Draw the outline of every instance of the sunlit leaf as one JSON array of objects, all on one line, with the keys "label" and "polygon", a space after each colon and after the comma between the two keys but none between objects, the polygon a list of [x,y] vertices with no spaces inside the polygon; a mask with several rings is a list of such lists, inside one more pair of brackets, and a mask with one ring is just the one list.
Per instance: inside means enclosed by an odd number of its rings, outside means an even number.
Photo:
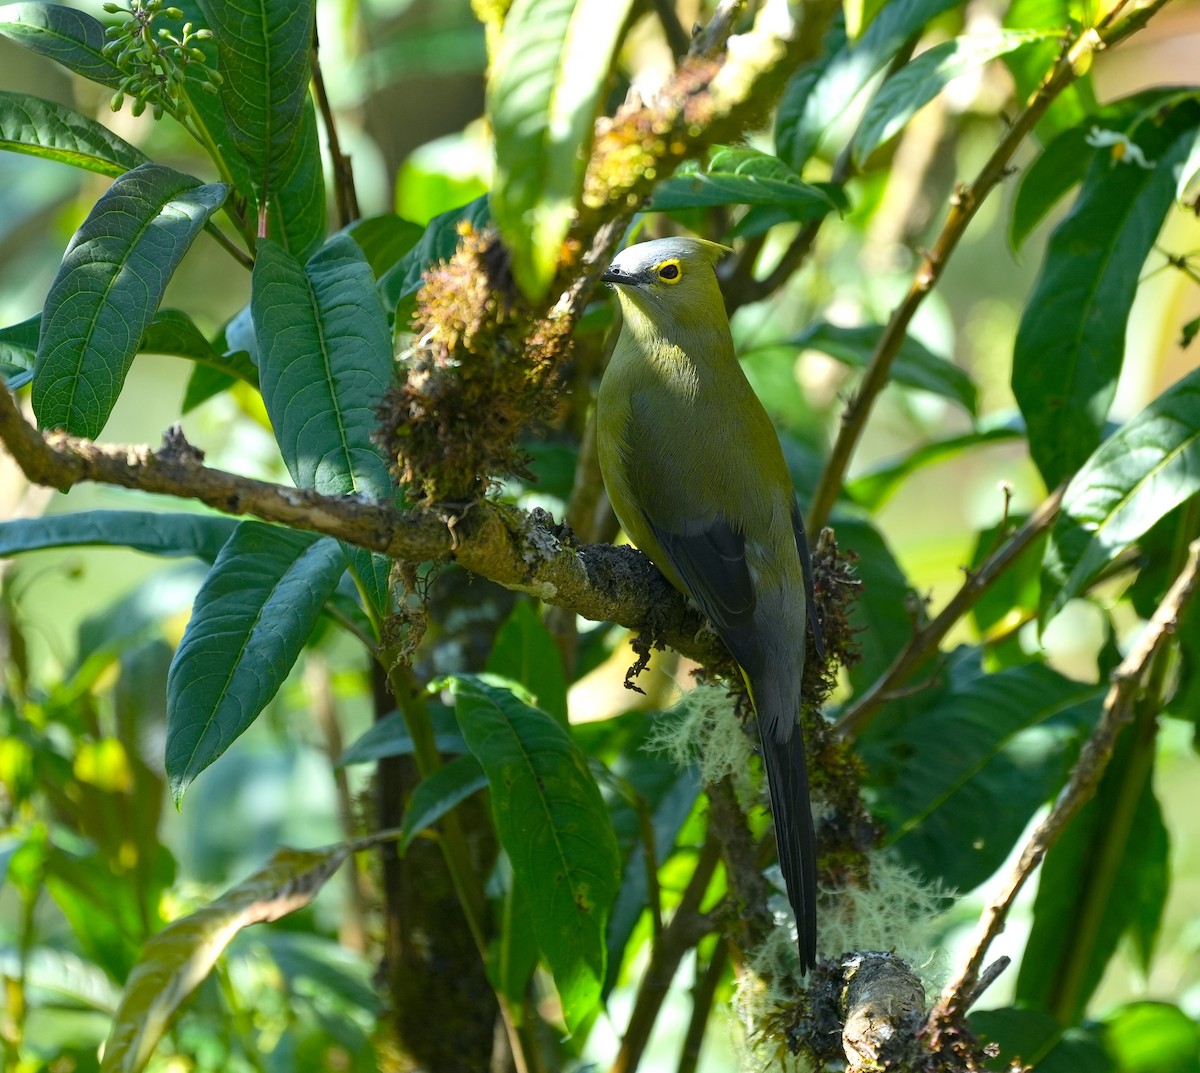
[{"label": "sunlit leaf", "polygon": [[126,547],[145,553],[169,557],[192,556],[211,563],[239,524],[235,519],[213,515],[114,510],[96,510],[16,520],[0,523],[0,558],[47,548],[78,546],[103,546]]},{"label": "sunlit leaf", "polygon": [[98,123],[61,104],[25,94],[0,91],[0,149],[52,160],[115,178],[146,162],[147,158],[141,151]]},{"label": "sunlit leaf", "polygon": [[503,37],[488,80],[487,111],[495,136],[497,172],[491,194],[492,214],[513,257],[512,268],[517,283],[532,299],[543,295],[557,266],[562,242],[578,205],[599,102],[632,0],[514,0],[503,23]]},{"label": "sunlit leaf", "polygon": [[107,41],[104,24],[92,16],[63,4],[29,2],[8,4],[0,7],[0,33],[26,48],[54,60],[75,73],[109,87],[116,87],[122,79],[122,72],[101,52]]},{"label": "sunlit leaf", "polygon": [[145,1067],[183,1002],[202,983],[232,939],[243,929],[254,924],[276,920],[307,905],[344,860],[347,850],[300,851],[284,848],[277,851],[269,864],[209,905],[168,925],[146,942],[138,962],[129,977],[104,1050],[101,1073],[137,1073]]},{"label": "sunlit leaf", "polygon": [[552,715],[565,725],[567,721],[567,684],[560,653],[549,631],[538,615],[535,603],[523,599],[515,605],[512,613],[496,635],[486,666],[488,672],[518,682],[530,692],[539,708]]}]

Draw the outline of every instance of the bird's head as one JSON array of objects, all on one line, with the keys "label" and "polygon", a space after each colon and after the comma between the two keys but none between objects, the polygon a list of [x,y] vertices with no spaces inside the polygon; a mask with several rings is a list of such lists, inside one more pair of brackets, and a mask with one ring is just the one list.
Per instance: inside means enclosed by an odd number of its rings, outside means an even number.
[{"label": "bird's head", "polygon": [[688,237],[672,237],[649,241],[628,247],[619,253],[600,279],[613,285],[627,310],[630,305],[660,324],[665,317],[683,321],[698,317],[724,317],[724,307],[714,270],[715,263],[731,249],[713,242]]}]

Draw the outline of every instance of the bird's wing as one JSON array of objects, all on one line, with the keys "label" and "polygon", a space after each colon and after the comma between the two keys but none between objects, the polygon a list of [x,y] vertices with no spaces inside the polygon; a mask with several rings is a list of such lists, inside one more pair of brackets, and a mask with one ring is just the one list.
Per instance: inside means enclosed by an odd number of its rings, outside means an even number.
[{"label": "bird's wing", "polygon": [[793,502],[792,509],[792,525],[803,573],[807,610],[807,622],[813,634],[814,644],[818,658],[824,660],[824,651],[823,634],[815,600],[813,566],[808,542],[802,517],[797,503]]}]

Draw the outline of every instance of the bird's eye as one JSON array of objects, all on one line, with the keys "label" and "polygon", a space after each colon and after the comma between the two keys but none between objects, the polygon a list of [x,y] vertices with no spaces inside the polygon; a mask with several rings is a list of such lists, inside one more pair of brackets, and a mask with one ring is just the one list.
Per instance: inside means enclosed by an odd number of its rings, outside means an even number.
[{"label": "bird's eye", "polygon": [[672,284],[677,283],[681,277],[681,269],[678,260],[669,260],[661,264],[658,268],[657,273],[659,278],[663,281]]}]

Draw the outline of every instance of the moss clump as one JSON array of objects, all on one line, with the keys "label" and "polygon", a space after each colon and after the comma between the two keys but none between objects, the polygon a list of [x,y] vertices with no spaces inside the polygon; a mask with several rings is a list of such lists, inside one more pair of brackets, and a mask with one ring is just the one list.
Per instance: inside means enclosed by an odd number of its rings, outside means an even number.
[{"label": "moss clump", "polygon": [[527,476],[527,458],[518,443],[524,429],[533,423],[554,419],[558,404],[558,369],[569,352],[573,322],[569,315],[538,317],[523,302],[513,282],[508,255],[494,230],[479,230],[460,224],[461,243],[453,257],[429,270],[418,296],[413,325],[415,341],[398,362],[399,379],[381,403],[379,440],[411,498],[421,503],[470,501],[484,494],[497,477],[512,474]]}]

